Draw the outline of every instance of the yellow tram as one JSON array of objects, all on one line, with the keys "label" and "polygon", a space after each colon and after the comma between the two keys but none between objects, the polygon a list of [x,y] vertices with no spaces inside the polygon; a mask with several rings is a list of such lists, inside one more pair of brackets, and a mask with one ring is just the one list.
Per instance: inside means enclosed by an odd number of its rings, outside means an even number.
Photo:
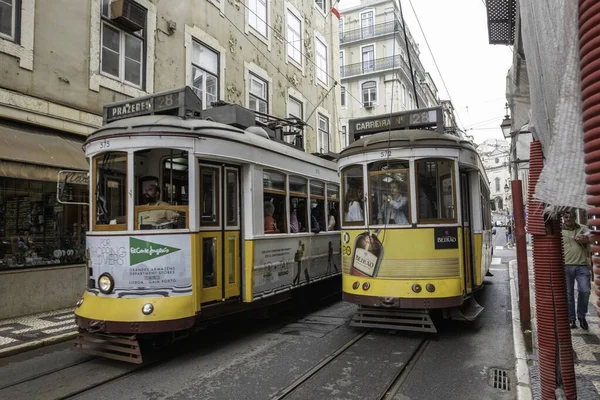
[{"label": "yellow tram", "polygon": [[342,151],[338,160],[342,183],[342,246],[343,300],[360,305],[351,325],[435,332],[430,310],[440,310],[445,318],[471,320],[477,318],[483,309],[473,298],[474,291],[483,287],[483,279],[488,274],[492,253],[492,232],[488,182],[483,166],[472,142],[459,132],[444,128],[444,113],[441,106],[348,121],[350,135],[355,141]]},{"label": "yellow tram", "polygon": [[269,135],[266,128],[257,127],[257,117],[254,112],[236,105],[224,105],[204,110],[192,89],[187,88],[129,100],[105,106],[104,115],[105,125],[89,136],[84,146],[90,165],[91,228],[87,234],[89,261],[89,284],[75,311],[80,334],[76,344],[80,350],[131,362],[141,362],[138,340],[144,336],[186,331],[208,319],[287,299],[299,288],[338,283],[340,278],[339,177],[334,161],[311,155]]}]

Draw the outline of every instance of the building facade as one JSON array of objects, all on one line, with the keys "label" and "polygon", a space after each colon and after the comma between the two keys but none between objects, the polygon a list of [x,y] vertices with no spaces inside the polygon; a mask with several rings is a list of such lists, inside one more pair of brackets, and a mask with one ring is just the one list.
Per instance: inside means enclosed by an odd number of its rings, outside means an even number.
[{"label": "building facade", "polygon": [[340,45],[339,56],[341,83],[341,115],[340,124],[344,146],[349,143],[347,122],[349,118],[357,118],[418,108],[430,107],[438,105],[437,90],[431,78],[426,72],[419,58],[420,52],[418,46],[412,37],[408,28],[404,29],[397,0],[362,0],[360,5],[341,9],[341,17],[339,21],[339,39]]},{"label": "building facade", "polygon": [[[84,205],[65,205],[56,200],[57,173],[61,170],[87,170],[88,164],[81,147],[87,135],[102,124],[102,112],[104,104],[189,85],[194,88],[205,108],[219,100],[236,104],[281,118],[295,117],[305,122],[302,146],[309,153],[337,152],[341,147],[338,131],[339,75],[337,19],[330,12],[331,3],[321,0],[249,0],[234,2],[222,0],[190,0],[173,2],[161,0],[14,0],[0,2],[0,141],[0,283],[1,319],[73,305],[85,287],[85,235],[92,211]],[[83,183],[77,197],[85,197],[88,188]]]},{"label": "building facade", "polygon": [[490,196],[492,215],[493,222],[507,223],[510,219],[512,214],[512,202],[510,190],[510,172],[509,168],[510,150],[510,143],[504,140],[498,139],[488,139],[478,146],[478,151],[487,174],[490,186]]}]

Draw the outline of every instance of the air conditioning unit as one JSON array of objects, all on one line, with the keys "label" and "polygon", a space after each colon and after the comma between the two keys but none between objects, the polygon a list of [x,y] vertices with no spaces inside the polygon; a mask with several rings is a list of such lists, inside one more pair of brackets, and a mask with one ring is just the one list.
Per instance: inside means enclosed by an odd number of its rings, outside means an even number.
[{"label": "air conditioning unit", "polygon": [[133,0],[116,0],[111,3],[111,20],[112,20],[134,31],[142,30],[145,26],[146,20],[146,9]]},{"label": "air conditioning unit", "polygon": [[369,101],[365,102],[364,101],[363,105],[365,109],[372,109],[374,105],[373,102]]}]

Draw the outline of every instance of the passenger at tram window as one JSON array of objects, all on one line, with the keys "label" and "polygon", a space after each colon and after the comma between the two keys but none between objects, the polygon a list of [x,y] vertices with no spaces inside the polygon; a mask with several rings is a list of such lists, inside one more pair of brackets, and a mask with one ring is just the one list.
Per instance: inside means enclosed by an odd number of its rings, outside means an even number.
[{"label": "passenger at tram window", "polygon": [[297,204],[296,213],[298,221],[298,228],[299,228],[298,232],[307,232],[308,223],[306,205],[306,201],[303,199],[299,199]]},{"label": "passenger at tram window", "polygon": [[275,205],[269,201],[264,201],[264,230],[265,234],[279,233],[279,229],[278,231],[276,221],[273,217],[275,210]]},{"label": "passenger at tram window", "polygon": [[311,232],[314,233],[319,233],[321,230],[321,225],[318,221],[322,219],[320,213],[318,205],[316,202],[312,202],[311,205]]},{"label": "passenger at tram window", "polygon": [[297,212],[296,208],[292,208],[290,215],[290,229],[291,233],[298,233],[300,228],[299,221],[298,222]]},{"label": "passenger at tram window", "polygon": [[[140,229],[152,229],[159,225],[168,225],[176,221],[179,216],[178,212],[171,210],[158,209],[154,210],[143,211],[139,213],[139,217]],[[148,206],[154,206],[158,207],[163,206],[168,206],[168,203],[160,200],[160,188],[155,183],[151,183],[146,186],[144,195],[145,205]]]},{"label": "passenger at tram window", "polygon": [[349,187],[345,197],[344,220],[348,222],[364,221],[364,216],[362,206],[362,198],[361,193],[358,188],[354,187]]},{"label": "passenger at tram window", "polygon": [[339,229],[337,223],[337,211],[335,207],[336,206],[330,206],[328,222],[328,231],[340,230]]},{"label": "passenger at tram window", "polygon": [[404,225],[408,224],[408,204],[407,187],[405,183],[396,181],[390,183],[390,193],[384,196],[378,215],[378,224],[397,224]]}]

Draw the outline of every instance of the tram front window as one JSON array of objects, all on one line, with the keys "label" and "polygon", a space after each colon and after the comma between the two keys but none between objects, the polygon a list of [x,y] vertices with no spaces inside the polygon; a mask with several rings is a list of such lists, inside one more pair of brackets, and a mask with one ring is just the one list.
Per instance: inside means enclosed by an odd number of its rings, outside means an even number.
[{"label": "tram front window", "polygon": [[387,162],[374,163],[369,166],[369,175],[371,223],[382,225],[406,225],[410,223],[410,198],[409,167],[408,162],[401,161],[397,161],[392,164]]},{"label": "tram front window", "polygon": [[419,160],[415,163],[417,168],[418,210],[419,222],[434,223],[441,220],[456,220],[455,210],[454,181],[454,165],[453,161],[447,160]]},{"label": "tram front window", "polygon": [[188,205],[189,183],[188,155],[186,151],[171,149],[149,149],[135,152],[134,169],[136,185],[135,205],[135,229],[145,230],[166,229],[184,229],[188,227]]},{"label": "tram front window", "polygon": [[96,211],[95,230],[126,230],[126,211],[127,207],[126,203],[127,183],[127,153],[123,152],[107,152],[93,157],[94,179],[94,201]]}]

